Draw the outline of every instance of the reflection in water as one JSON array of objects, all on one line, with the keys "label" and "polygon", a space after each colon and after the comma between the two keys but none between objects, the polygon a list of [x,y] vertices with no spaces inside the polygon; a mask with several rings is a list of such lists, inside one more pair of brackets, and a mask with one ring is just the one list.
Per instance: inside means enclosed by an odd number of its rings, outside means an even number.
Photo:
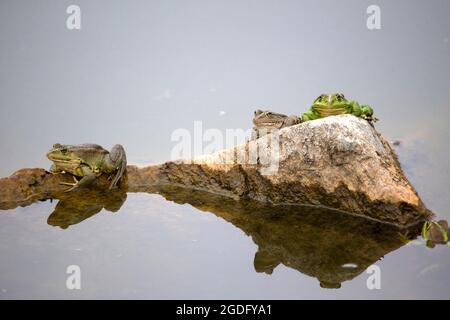
[{"label": "reflection in water", "polygon": [[121,190],[108,191],[89,189],[82,189],[68,193],[63,193],[58,195],[59,201],[55,207],[54,211],[49,215],[47,222],[49,225],[58,226],[65,229],[84,220],[89,218],[98,213],[103,209],[112,212],[117,212],[124,203],[127,197],[127,193]]},{"label": "reflection in water", "polygon": [[[449,239],[441,231],[445,229],[448,233],[446,222],[431,223],[401,230],[396,227],[328,209],[308,206],[272,206],[253,201],[237,201],[214,194],[171,186],[146,187],[132,192],[158,193],[170,201],[181,204],[189,204],[201,211],[208,211],[229,222],[249,235],[258,247],[254,257],[254,268],[256,272],[270,275],[281,264],[307,275],[318,279],[322,288],[340,288],[343,282],[353,279],[385,255],[405,245],[406,234],[408,241],[415,239],[422,232],[423,239],[437,243],[446,243]],[[48,218],[48,224],[65,229],[95,215],[103,209],[114,212],[119,210],[127,198],[126,192],[118,190],[113,192],[88,189],[55,195],[60,200]]]},{"label": "reflection in water", "polygon": [[[380,259],[386,254],[404,245],[399,236],[399,228],[358,217],[355,217],[328,209],[307,206],[269,206],[250,201],[244,201],[236,202],[230,199],[203,192],[171,187],[165,187],[155,191],[169,200],[178,203],[187,203],[202,211],[209,211],[231,223],[249,235],[258,246],[254,259],[254,265],[256,272],[271,274],[278,265],[282,264],[319,280],[321,287],[328,288],[340,288],[342,282],[353,279],[371,265]],[[418,235],[420,231],[420,226],[409,229],[410,234]]]},{"label": "reflection in water", "polygon": [[438,244],[447,244],[449,241],[449,236],[450,230],[448,224],[448,222],[444,220],[438,221],[428,221],[423,224],[422,231],[422,237],[426,242],[427,247],[434,248]]}]

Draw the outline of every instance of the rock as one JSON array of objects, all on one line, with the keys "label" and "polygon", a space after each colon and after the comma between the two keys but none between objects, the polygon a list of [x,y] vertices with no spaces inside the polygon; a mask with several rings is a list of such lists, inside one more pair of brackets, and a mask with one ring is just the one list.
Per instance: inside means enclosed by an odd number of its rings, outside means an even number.
[{"label": "rock", "polygon": [[45,189],[53,187],[53,179],[48,179],[46,170],[38,168],[28,168],[19,170],[14,173],[9,177],[0,179],[0,209],[11,209],[20,205],[24,206],[30,204],[35,201],[42,198],[44,191],[39,189],[44,186]]},{"label": "rock", "polygon": [[[0,210],[14,209],[18,206],[26,206],[36,201],[57,198],[65,198],[64,195],[71,195],[65,192],[69,187],[60,183],[63,182],[73,182],[73,177],[69,174],[65,174],[61,173],[53,174],[42,168],[28,168],[15,171],[10,177],[0,179]],[[100,177],[93,187],[101,189],[107,189],[110,182],[106,177]],[[91,192],[96,190],[90,190]]]},{"label": "rock", "polygon": [[[127,191],[134,192],[146,191],[150,187],[157,185],[170,185],[207,191],[236,199],[250,199],[274,204],[297,205],[301,204],[324,206],[384,222],[402,226],[409,226],[433,215],[426,208],[404,175],[395,154],[387,141],[366,121],[351,115],[340,115],[307,122],[281,129],[278,134],[271,134],[239,146],[189,160],[170,161],[160,165],[138,168],[134,166],[127,166],[127,176],[122,185]],[[53,175],[42,169],[23,169],[8,178],[0,179],[0,208],[7,208],[25,204],[33,199],[53,197],[66,188],[57,183],[63,179],[70,179],[69,175],[59,174]],[[101,177],[95,185],[102,186],[108,184],[107,178]]]},{"label": "rock", "polygon": [[[307,122],[297,125],[281,129],[279,133],[279,143],[270,135],[234,148],[199,157],[190,161],[168,162],[162,166],[169,183],[201,189],[239,198],[248,198],[278,204],[304,204],[319,205],[341,210],[381,221],[403,226],[415,223],[430,216],[431,212],[427,210],[414,189],[405,177],[395,154],[387,141],[365,120],[349,115],[340,115]],[[254,160],[257,149],[260,155]]]}]

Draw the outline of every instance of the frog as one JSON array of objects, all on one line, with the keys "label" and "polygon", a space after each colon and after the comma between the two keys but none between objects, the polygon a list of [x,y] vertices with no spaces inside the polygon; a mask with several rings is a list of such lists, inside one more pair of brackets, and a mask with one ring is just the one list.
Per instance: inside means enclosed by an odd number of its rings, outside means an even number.
[{"label": "frog", "polygon": [[446,245],[450,247],[450,243],[449,239],[450,229],[447,220],[441,220],[437,221],[433,220],[427,220],[422,225],[420,234],[422,239],[416,239],[417,235],[418,235],[416,231],[411,234],[407,231],[404,233],[399,233],[400,237],[400,240],[406,244],[413,243],[419,245],[424,245],[429,248],[434,248],[437,244],[442,245]]},{"label": "frog", "polygon": [[437,221],[426,221],[422,227],[421,237],[426,241],[426,246],[430,248],[434,248],[436,244],[447,244],[449,241],[449,235],[450,231],[447,220],[441,220]]},{"label": "frog", "polygon": [[[83,187],[91,185],[101,174],[108,174],[111,181],[109,188],[110,190],[116,187],[126,172],[127,161],[125,151],[122,145],[118,144],[114,145],[110,151],[108,151],[99,145],[95,144],[63,145],[57,142],[47,154],[47,158],[53,163],[50,169],[50,173],[68,173],[72,175],[75,183],[61,183],[72,187],[65,191],[68,192]],[[81,178],[79,181],[77,178]]]},{"label": "frog", "polygon": [[113,190],[93,189],[89,189],[81,189],[75,193],[62,193],[57,195],[58,201],[52,212],[47,219],[47,224],[52,226],[59,227],[62,229],[66,229],[71,226],[79,223],[103,211],[105,211],[113,213],[118,212],[127,199],[127,195],[126,190],[117,188]]},{"label": "frog", "polygon": [[301,119],[295,115],[288,116],[284,114],[278,113],[268,110],[264,111],[259,109],[254,111],[254,115],[253,122],[254,126],[252,130],[252,135],[251,140],[257,139],[265,135],[273,132],[282,128],[292,126],[300,123]]},{"label": "frog", "polygon": [[303,122],[323,118],[329,116],[345,114],[351,114],[366,120],[371,123],[376,122],[378,119],[374,117],[373,109],[368,105],[361,105],[355,101],[348,101],[342,93],[334,93],[332,94],[321,94],[313,103],[313,104],[307,112],[303,113],[301,118]]}]

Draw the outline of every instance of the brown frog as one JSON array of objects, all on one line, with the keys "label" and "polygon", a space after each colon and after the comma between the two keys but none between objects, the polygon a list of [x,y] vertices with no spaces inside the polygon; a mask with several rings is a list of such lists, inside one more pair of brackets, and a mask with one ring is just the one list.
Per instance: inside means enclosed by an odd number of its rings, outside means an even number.
[{"label": "brown frog", "polygon": [[253,120],[254,126],[252,130],[252,135],[251,140],[257,139],[276,130],[298,124],[301,122],[301,118],[294,116],[289,116],[279,113],[273,112],[268,110],[264,111],[258,109],[254,112],[254,116]]}]

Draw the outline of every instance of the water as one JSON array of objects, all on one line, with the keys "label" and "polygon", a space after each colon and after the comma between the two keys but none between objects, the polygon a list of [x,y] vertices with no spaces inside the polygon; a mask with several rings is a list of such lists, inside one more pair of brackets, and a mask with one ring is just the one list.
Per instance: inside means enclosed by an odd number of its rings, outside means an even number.
[{"label": "water", "polygon": [[[448,149],[450,116],[450,37],[449,2],[378,1],[382,11],[382,30],[370,31],[365,28],[366,7],[372,2],[347,1],[345,7],[332,1],[287,1],[283,5],[272,1],[199,2],[136,1],[125,8],[120,1],[78,1],[83,13],[82,31],[76,33],[65,29],[65,4],[57,1],[37,4],[12,0],[0,2],[0,68],[0,176],[5,177],[21,167],[50,167],[45,155],[53,143],[98,143],[108,148],[117,142],[125,145],[129,162],[142,164],[169,160],[174,145],[170,134],[178,128],[192,129],[195,120],[201,120],[205,129],[250,128],[252,111],[263,106],[288,114],[301,114],[320,93],[342,91],[347,97],[372,105],[379,120],[375,127],[389,140],[401,141],[395,149],[405,173],[429,209],[440,219],[450,220],[450,154]],[[67,199],[35,203],[29,206],[0,211],[0,298],[245,298],[249,299],[354,298],[450,298],[450,247],[443,245],[428,249],[420,237],[405,246],[396,230],[361,219],[309,208],[289,209],[264,207],[181,190],[143,190],[139,193],[106,195],[85,193],[83,202]],[[81,269],[82,290],[66,289],[67,266],[78,265]],[[374,264],[381,270],[381,289],[368,290],[366,268]]]},{"label": "water", "polygon": [[[253,202],[240,202],[201,192],[175,188],[138,193],[117,192],[108,196],[101,192],[83,191],[69,195],[58,201],[42,202],[26,207],[3,211],[0,217],[1,242],[0,249],[3,258],[0,267],[1,298],[5,299],[16,298],[125,298],[241,298],[245,299],[362,298],[449,298],[447,269],[450,265],[450,249],[442,244],[430,249],[419,239],[405,246],[395,228],[328,210],[313,208],[269,207]],[[82,290],[67,290],[66,285],[68,265],[78,265],[82,273]],[[364,271],[374,263],[381,271],[381,290],[368,290],[366,283],[370,275]]]}]

